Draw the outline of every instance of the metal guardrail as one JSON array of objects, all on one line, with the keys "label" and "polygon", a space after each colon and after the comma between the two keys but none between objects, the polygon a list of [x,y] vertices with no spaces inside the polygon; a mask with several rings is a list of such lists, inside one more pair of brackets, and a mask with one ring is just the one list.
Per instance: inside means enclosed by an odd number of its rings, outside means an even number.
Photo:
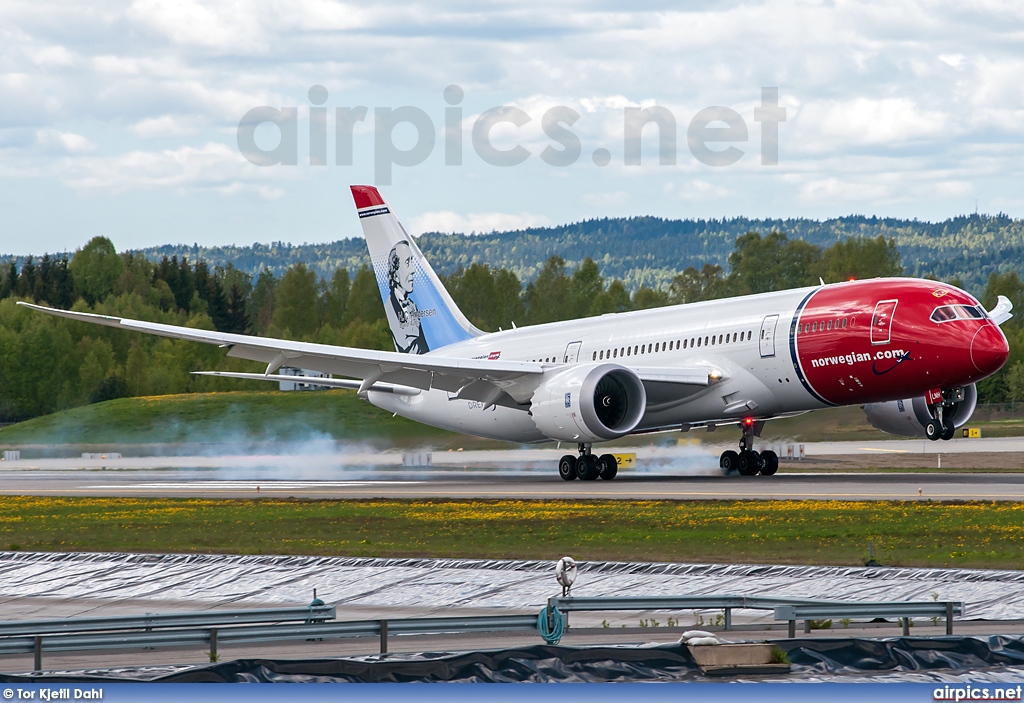
[{"label": "metal guardrail", "polygon": [[945,620],[947,635],[953,635],[953,616],[962,617],[965,609],[963,602],[873,602],[794,604],[777,606],[774,610],[775,620],[783,620],[789,623],[788,634],[790,638],[795,637],[795,620],[805,620],[805,632],[810,632],[812,620],[843,617],[848,618],[882,618],[895,617],[900,619],[904,636],[909,636],[910,617],[924,617],[941,618]]},{"label": "metal guardrail", "polygon": [[702,596],[606,597],[590,597],[556,596],[548,599],[548,610],[556,609],[561,612],[580,611],[649,610],[675,610],[720,609],[724,611],[724,630],[732,630],[731,615],[733,609],[749,609],[772,610],[782,605],[832,603],[836,601],[824,601],[783,598],[737,596],[728,595]]},{"label": "metal guardrail", "polygon": [[952,634],[952,618],[964,614],[964,603],[942,602],[845,602],[723,595],[709,596],[605,597],[551,597],[539,616],[527,615],[389,619],[337,622],[335,607],[323,606],[118,617],[6,622],[0,624],[0,655],[34,653],[36,672],[42,669],[42,653],[109,649],[202,646],[209,646],[210,661],[218,660],[218,643],[236,644],[359,637],[380,637],[380,653],[387,653],[389,635],[514,631],[539,633],[549,643],[558,643],[567,625],[569,611],[668,610],[722,609],[725,614],[725,629],[730,630],[732,609],[772,610],[776,619],[789,621],[789,637],[795,637],[795,620],[804,619],[808,632],[812,620],[838,617],[865,618],[898,617],[902,620],[904,636],[908,634],[910,616],[945,618],[947,634]]},{"label": "metal guardrail", "polygon": [[60,633],[96,632],[122,630],[144,630],[181,627],[202,627],[296,621],[311,621],[334,620],[336,616],[336,607],[323,605],[318,606],[274,608],[228,611],[206,611],[166,614],[148,614],[140,616],[120,616],[93,618],[72,618],[0,622],[0,637]]},{"label": "metal guardrail", "polygon": [[42,670],[42,653],[111,649],[202,646],[209,646],[210,662],[218,660],[218,644],[237,644],[359,637],[380,637],[380,653],[387,653],[389,635],[416,634],[435,634],[498,631],[537,631],[537,615],[519,616],[490,616],[455,618],[427,618],[338,622],[319,621],[307,624],[241,625],[223,627],[197,626],[126,632],[82,632],[0,638],[0,655],[34,653],[36,671]]}]

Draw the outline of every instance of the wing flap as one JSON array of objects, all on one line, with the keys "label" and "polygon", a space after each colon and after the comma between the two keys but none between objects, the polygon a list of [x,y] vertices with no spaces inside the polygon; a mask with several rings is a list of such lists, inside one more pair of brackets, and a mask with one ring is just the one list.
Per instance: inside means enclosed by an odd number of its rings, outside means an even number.
[{"label": "wing flap", "polygon": [[[192,375],[213,377],[280,382],[302,383],[310,385],[324,386],[343,389],[356,390],[360,388],[361,382],[357,380],[313,377],[276,374],[267,375],[254,373],[207,371],[192,372]],[[420,389],[385,383],[375,383],[367,390],[398,395],[414,396],[421,393]]]}]

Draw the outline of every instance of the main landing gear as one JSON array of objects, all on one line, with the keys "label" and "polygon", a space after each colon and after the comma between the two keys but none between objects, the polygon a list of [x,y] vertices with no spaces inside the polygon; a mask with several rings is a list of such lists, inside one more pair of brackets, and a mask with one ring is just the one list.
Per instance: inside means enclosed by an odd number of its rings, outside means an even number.
[{"label": "main landing gear", "polygon": [[767,476],[773,475],[777,472],[779,460],[777,455],[774,451],[766,450],[759,453],[753,450],[755,430],[760,430],[759,423],[744,421],[741,426],[743,431],[739,444],[739,452],[731,450],[724,451],[720,458],[720,467],[724,473],[738,472],[741,476],[753,476],[759,474]]},{"label": "main landing gear", "polygon": [[578,478],[582,480],[594,480],[598,478],[605,480],[613,480],[617,473],[617,462],[613,454],[606,454],[596,457],[591,453],[592,445],[588,443],[579,443],[578,448],[578,457],[568,454],[561,458],[558,465],[559,475],[563,480],[570,481]]}]

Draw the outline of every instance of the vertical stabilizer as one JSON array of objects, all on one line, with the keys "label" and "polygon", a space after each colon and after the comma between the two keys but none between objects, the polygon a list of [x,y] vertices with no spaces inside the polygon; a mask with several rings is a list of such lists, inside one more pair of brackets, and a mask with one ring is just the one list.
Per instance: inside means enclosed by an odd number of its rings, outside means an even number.
[{"label": "vertical stabilizer", "polygon": [[474,327],[459,309],[413,240],[375,187],[354,184],[351,189],[369,251],[396,350],[405,353],[421,354],[480,335],[481,331]]}]

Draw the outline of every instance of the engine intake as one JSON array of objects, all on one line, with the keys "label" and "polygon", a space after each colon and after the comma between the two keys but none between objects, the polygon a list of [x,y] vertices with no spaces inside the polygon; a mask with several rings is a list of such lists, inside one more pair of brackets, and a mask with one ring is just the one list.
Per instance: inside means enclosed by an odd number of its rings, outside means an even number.
[{"label": "engine intake", "polygon": [[[925,437],[925,425],[932,419],[924,396],[910,399],[862,405],[868,420],[875,428],[894,435],[913,437]],[[964,399],[945,411],[945,418],[951,418],[955,427],[959,428],[969,421],[976,407],[977,401],[977,391],[974,383],[964,387]]]},{"label": "engine intake", "polygon": [[642,382],[634,372],[624,367],[612,364],[578,366],[562,371],[557,371],[536,390],[531,401],[531,410],[536,427],[549,438],[562,441],[584,442],[605,441],[624,436],[636,428],[646,409],[646,393]]}]

